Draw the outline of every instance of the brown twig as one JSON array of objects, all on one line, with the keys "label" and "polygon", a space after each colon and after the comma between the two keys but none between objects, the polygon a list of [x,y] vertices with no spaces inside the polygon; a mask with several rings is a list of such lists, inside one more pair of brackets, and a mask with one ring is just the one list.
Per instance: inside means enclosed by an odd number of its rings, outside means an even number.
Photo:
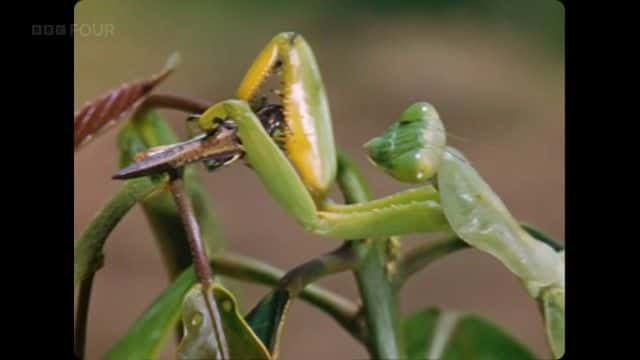
[{"label": "brown twig", "polygon": [[192,113],[203,113],[210,105],[210,104],[202,100],[181,96],[170,94],[152,94],[144,100],[144,102],[139,105],[136,110],[137,115],[133,118],[139,118],[147,111],[154,108],[162,108],[182,111]]},{"label": "brown twig", "polygon": [[228,346],[222,325],[222,321],[219,309],[216,301],[210,289],[210,285],[213,280],[213,275],[210,267],[209,262],[192,206],[182,184],[182,177],[180,172],[176,171],[170,174],[169,187],[178,208],[187,236],[196,273],[199,280],[212,321],[214,325],[214,333],[219,345],[217,357],[221,359],[229,359],[229,353]]}]

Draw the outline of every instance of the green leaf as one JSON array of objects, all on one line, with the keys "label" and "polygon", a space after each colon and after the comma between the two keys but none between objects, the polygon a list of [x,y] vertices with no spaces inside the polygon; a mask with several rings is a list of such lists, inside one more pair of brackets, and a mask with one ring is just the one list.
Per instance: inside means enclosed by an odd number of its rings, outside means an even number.
[{"label": "green leaf", "polygon": [[154,302],[135,322],[121,338],[110,349],[104,359],[149,359],[156,358],[168,336],[175,328],[179,320],[184,296],[196,282],[196,275],[191,267],[180,275]]},{"label": "green leaf", "polygon": [[[213,324],[209,315],[205,298],[201,287],[198,283],[189,292],[184,300],[182,320],[184,327],[184,336],[178,349],[178,358],[186,360],[195,359],[215,359],[218,349],[218,345],[213,328]],[[226,340],[229,348],[230,359],[251,360],[271,359],[269,352],[239,312],[236,300],[230,292],[218,284],[214,284],[211,288],[219,308]]]},{"label": "green leaf", "polygon": [[543,242],[552,247],[555,251],[559,251],[564,250],[564,246],[561,242],[547,234],[545,232],[530,224],[521,222],[521,227],[526,231],[532,236],[538,240]]},{"label": "green leaf", "polygon": [[278,289],[268,295],[255,306],[246,317],[246,321],[258,337],[266,346],[271,354],[278,354],[278,349],[280,331],[284,322],[287,309],[290,303],[291,299],[289,292],[284,289]]},{"label": "green leaf", "polygon": [[508,360],[535,359],[534,355],[518,341],[490,322],[472,314],[464,314],[443,311],[435,308],[430,308],[415,313],[404,320],[403,327],[407,349],[408,358],[412,360],[417,359],[459,360],[510,359]]},{"label": "green leaf", "polygon": [[111,232],[119,222],[135,204],[145,198],[159,186],[146,178],[128,180],[118,192],[93,219],[77,241],[74,246],[74,288],[84,279],[99,268],[103,254],[103,248],[106,240]]},{"label": "green leaf", "polygon": [[[148,198],[142,204],[144,212],[149,222],[163,254],[164,261],[169,270],[169,274],[172,279],[191,264],[191,256],[185,231],[182,222],[171,194],[165,191]],[[140,117],[132,119],[120,132],[118,140],[120,152],[120,167],[128,166],[133,160],[136,154],[149,148],[178,142],[179,140],[170,127],[155,111],[148,111]],[[184,182],[186,191],[191,199],[208,255],[210,256],[225,247],[225,243],[216,220],[214,208],[195,173],[191,167],[186,167],[184,174]]]},{"label": "green leaf", "polygon": [[[209,336],[213,334],[208,317],[203,317],[202,322],[193,324],[194,317],[198,317],[197,313],[207,314],[203,297],[193,269],[189,268],[182,273],[145,311],[119,340],[111,347],[104,359],[148,359],[157,358],[168,336],[175,328],[182,314],[185,333],[178,352],[183,356],[190,359],[202,357],[193,355],[198,354],[202,355],[212,351]],[[214,295],[221,311],[222,320],[230,352],[233,359],[249,359],[253,360],[270,359],[269,353],[239,313],[236,300],[230,292],[218,284],[213,284]]]}]

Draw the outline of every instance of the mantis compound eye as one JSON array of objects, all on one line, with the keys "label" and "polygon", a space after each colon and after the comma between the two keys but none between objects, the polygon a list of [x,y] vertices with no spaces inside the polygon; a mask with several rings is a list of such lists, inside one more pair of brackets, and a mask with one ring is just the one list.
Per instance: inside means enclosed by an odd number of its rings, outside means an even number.
[{"label": "mantis compound eye", "polygon": [[445,131],[438,114],[433,106],[425,102],[420,102],[412,105],[400,115],[400,118],[379,137],[374,138],[365,144],[371,162],[382,169],[391,176],[400,181],[411,183],[422,183],[430,181],[439,167],[444,151],[446,143]]},{"label": "mantis compound eye", "polygon": [[440,122],[440,118],[434,106],[427,102],[417,102],[408,107],[400,116],[399,121],[405,123],[405,122],[424,121],[422,122],[431,121],[436,121]]}]

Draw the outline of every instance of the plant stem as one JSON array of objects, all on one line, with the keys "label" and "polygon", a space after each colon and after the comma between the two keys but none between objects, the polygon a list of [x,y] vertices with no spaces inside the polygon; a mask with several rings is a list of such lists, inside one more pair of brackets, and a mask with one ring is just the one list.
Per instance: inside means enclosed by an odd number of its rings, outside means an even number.
[{"label": "plant stem", "polygon": [[470,248],[469,245],[454,235],[451,235],[417,247],[411,250],[404,255],[399,270],[397,281],[400,286],[406,282],[410,276],[421,270],[436,260],[441,258],[447,255],[462,249]]},{"label": "plant stem", "polygon": [[369,245],[359,241],[357,245],[362,254],[364,261],[355,274],[363,304],[364,315],[366,319],[368,332],[368,348],[374,358],[381,359],[405,359],[405,352],[401,331],[399,301],[397,294],[397,289],[392,282],[390,277],[386,270],[386,266],[389,260],[385,251],[387,239],[371,239]]},{"label": "plant stem", "polygon": [[170,174],[169,188],[172,193],[185,228],[191,251],[194,265],[197,276],[202,287],[202,291],[214,326],[215,334],[219,346],[218,350],[219,354],[218,358],[225,359],[229,359],[229,353],[228,346],[222,325],[222,320],[218,306],[210,287],[213,277],[203,242],[201,238],[198,224],[196,220],[194,212],[189,199],[182,185],[181,173],[175,172]]},{"label": "plant stem", "polygon": [[155,191],[161,186],[161,182],[155,183],[147,178],[141,178],[127,181],[124,185],[117,193],[100,211],[92,220],[76,242],[74,248],[74,286],[78,285],[80,281],[86,278],[98,269],[102,256],[102,250],[107,238],[111,232],[119,222],[137,202],[143,199]]},{"label": "plant stem", "polygon": [[139,118],[144,115],[144,113],[154,108],[164,108],[193,113],[202,113],[211,105],[202,100],[169,94],[152,94],[144,102],[140,104],[133,117],[134,119]]},{"label": "plant stem", "polygon": [[[367,347],[373,358],[381,359],[402,359],[406,357],[401,329],[399,303],[397,288],[392,282],[393,276],[388,272],[389,266],[395,261],[387,250],[387,246],[391,239],[370,239],[366,240],[352,240],[353,246],[361,259],[361,263],[354,273],[357,281],[363,304],[363,312],[367,322]],[[340,151],[338,158],[338,183],[347,203],[364,202],[370,200],[371,196],[366,183],[353,162],[348,157],[344,152]]]},{"label": "plant stem", "polygon": [[322,277],[355,268],[358,263],[358,259],[353,249],[352,243],[345,243],[337,249],[300,265],[289,271],[279,282],[278,288],[285,289],[289,292],[291,297],[295,297],[310,283]]},{"label": "plant stem", "polygon": [[[279,286],[282,280],[286,275],[284,271],[258,260],[237,254],[226,253],[216,255],[210,258],[210,262],[217,272],[228,277],[249,282],[275,287]],[[364,342],[361,329],[356,322],[359,307],[348,299],[316,285],[306,285],[300,290],[299,294],[300,298],[315,306],[329,315],[358,340]]]},{"label": "plant stem", "polygon": [[176,174],[172,174],[169,183],[169,187],[175,201],[184,226],[186,230],[187,237],[189,244],[196,273],[201,284],[205,287],[209,286],[212,279],[212,273],[211,269],[208,265],[208,261],[203,242],[201,238],[198,224],[189,199],[183,188],[181,176]]},{"label": "plant stem", "polygon": [[[289,271],[280,281],[275,291],[284,290],[288,293],[286,303],[282,304],[283,308],[281,317],[284,318],[285,314],[291,307],[287,305],[309,284],[322,277],[348,270],[354,270],[359,264],[359,259],[354,249],[352,242],[346,242],[335,250],[316,258],[302,264]],[[366,329],[360,321],[355,313],[340,324],[357,339],[364,342],[366,335]],[[278,334],[282,331],[283,322],[279,322],[279,326]]]},{"label": "plant stem", "polygon": [[81,360],[84,359],[85,353],[86,337],[86,333],[88,321],[88,317],[93,281],[96,272],[92,272],[84,279],[80,283],[76,313],[75,335],[74,350],[76,357]]}]

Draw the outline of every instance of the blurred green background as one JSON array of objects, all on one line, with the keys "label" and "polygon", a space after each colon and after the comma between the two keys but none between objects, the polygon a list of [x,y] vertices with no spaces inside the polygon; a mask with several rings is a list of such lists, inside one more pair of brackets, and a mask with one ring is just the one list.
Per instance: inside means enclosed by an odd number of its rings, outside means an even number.
[{"label": "blurred green background", "polygon": [[[170,52],[179,51],[183,60],[178,70],[156,91],[188,95],[214,102],[230,97],[255,56],[272,36],[283,31],[300,32],[314,48],[329,96],[337,142],[352,153],[372,183],[375,194],[380,197],[405,188],[368,164],[361,144],[381,132],[411,103],[423,99],[435,105],[451,135],[449,142],[463,151],[517,217],[535,223],[556,237],[564,239],[564,7],[553,0],[406,1],[142,1],[86,0],[75,6],[76,24],[112,24],[113,34],[92,33],[75,36],[75,108],[121,83],[142,78],[160,70]],[[436,263],[409,282],[403,296],[403,311],[408,313],[429,305],[478,313],[502,325],[543,358],[548,358],[540,314],[515,279],[493,257],[467,250]],[[137,208],[116,229],[106,245],[105,265],[96,278],[88,334],[87,355],[96,360],[121,334],[167,284],[166,273],[142,212]],[[216,207],[225,234],[234,251],[252,255],[286,269],[337,246],[335,242],[305,233],[276,205],[247,167],[237,165],[202,177]],[[282,359],[364,359],[368,354],[327,316],[299,301],[293,307],[283,334]],[[115,142],[116,130],[110,131],[75,155],[75,233],[77,237],[98,209],[114,194],[120,183],[109,178],[118,169]],[[322,280],[321,284],[355,299],[357,290],[349,273]],[[245,310],[267,292],[263,287],[245,286],[243,296]],[[180,134],[185,137],[183,113],[165,112]],[[422,236],[407,237],[407,246],[428,240]],[[171,345],[164,354],[170,359],[173,349]]]}]

